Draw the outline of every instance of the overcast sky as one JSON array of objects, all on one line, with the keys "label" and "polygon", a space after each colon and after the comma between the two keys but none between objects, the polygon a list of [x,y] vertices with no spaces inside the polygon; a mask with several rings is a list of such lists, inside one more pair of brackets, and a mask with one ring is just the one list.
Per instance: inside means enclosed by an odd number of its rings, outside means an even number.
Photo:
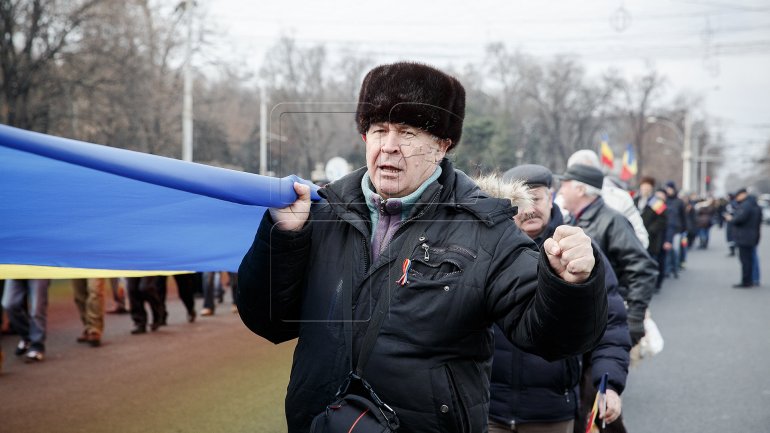
[{"label": "overcast sky", "polygon": [[306,47],[323,42],[330,51],[351,47],[380,61],[417,60],[441,67],[451,65],[459,68],[470,62],[479,63],[483,57],[485,45],[501,41],[513,49],[544,58],[560,53],[577,54],[591,73],[598,73],[612,66],[630,78],[641,74],[649,64],[669,79],[668,96],[686,93],[703,95],[707,113],[718,121],[726,142],[743,161],[758,156],[758,148],[770,138],[770,0],[604,0],[590,1],[556,0],[538,1],[484,0],[404,1],[335,0],[325,1],[297,0],[263,1],[241,0],[198,0],[200,11],[229,44],[228,53],[258,70],[266,50],[282,35],[289,35]]}]

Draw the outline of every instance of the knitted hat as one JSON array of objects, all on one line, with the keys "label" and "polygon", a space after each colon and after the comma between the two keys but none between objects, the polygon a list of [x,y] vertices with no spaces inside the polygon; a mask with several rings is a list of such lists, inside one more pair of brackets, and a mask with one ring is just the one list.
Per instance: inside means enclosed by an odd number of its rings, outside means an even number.
[{"label": "knitted hat", "polygon": [[460,140],[465,110],[465,90],[458,80],[430,66],[409,62],[399,62],[391,64],[377,66],[366,75],[361,87],[356,115],[356,121],[359,133],[365,134],[372,123],[383,122],[402,123],[422,129],[442,139],[450,139],[451,143],[448,149],[452,149]]}]

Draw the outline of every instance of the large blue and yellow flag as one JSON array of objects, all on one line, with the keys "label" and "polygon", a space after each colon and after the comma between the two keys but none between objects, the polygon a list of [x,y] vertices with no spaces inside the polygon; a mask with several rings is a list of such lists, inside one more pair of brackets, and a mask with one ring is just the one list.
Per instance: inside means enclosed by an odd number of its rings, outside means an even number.
[{"label": "large blue and yellow flag", "polygon": [[196,271],[235,271],[251,243],[264,210],[268,207],[283,207],[297,199],[292,182],[300,179],[295,176],[280,179],[224,169],[147,154],[40,134],[0,125],[0,278],[62,278],[152,275]]}]

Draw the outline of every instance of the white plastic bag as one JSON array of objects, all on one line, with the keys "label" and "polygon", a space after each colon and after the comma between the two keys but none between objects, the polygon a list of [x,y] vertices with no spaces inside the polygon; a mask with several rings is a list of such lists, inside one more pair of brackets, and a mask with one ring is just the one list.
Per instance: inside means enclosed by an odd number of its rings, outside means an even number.
[{"label": "white plastic bag", "polygon": [[631,365],[634,366],[639,361],[644,358],[653,356],[661,352],[664,346],[664,341],[659,329],[651,317],[649,310],[645,313],[645,318],[643,323],[645,330],[645,334],[636,345],[632,348],[630,353],[631,359]]},{"label": "white plastic bag", "polygon": [[648,311],[645,317],[644,322],[645,336],[640,341],[640,354],[642,358],[656,355],[662,351],[664,346],[664,340],[656,324],[650,316]]}]

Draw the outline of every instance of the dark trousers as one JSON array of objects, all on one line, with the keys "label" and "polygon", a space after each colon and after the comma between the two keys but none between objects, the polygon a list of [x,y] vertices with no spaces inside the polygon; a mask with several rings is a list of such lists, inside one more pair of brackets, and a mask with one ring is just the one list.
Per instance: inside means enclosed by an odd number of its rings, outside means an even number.
[{"label": "dark trousers", "polygon": [[148,321],[148,316],[144,306],[145,301],[149,304],[154,324],[159,324],[164,320],[165,314],[165,305],[162,301],[160,295],[160,287],[161,279],[166,277],[132,277],[127,279],[128,292],[130,303],[130,313],[135,325],[142,327],[146,326]]},{"label": "dark trousers", "polygon": [[739,259],[741,263],[741,271],[742,275],[741,282],[742,285],[748,286],[752,285],[753,281],[752,274],[753,258],[753,254],[754,248],[750,246],[738,246],[739,255]]},{"label": "dark trousers", "polygon": [[658,271],[659,271],[656,283],[655,289],[658,290],[661,288],[663,280],[664,280],[665,276],[666,265],[667,251],[661,248],[657,256]]},{"label": "dark trousers", "polygon": [[188,314],[195,314],[194,297],[194,293],[196,289],[202,286],[202,274],[198,273],[193,273],[191,274],[181,274],[173,275],[178,288],[178,293],[180,298],[185,306]]}]

